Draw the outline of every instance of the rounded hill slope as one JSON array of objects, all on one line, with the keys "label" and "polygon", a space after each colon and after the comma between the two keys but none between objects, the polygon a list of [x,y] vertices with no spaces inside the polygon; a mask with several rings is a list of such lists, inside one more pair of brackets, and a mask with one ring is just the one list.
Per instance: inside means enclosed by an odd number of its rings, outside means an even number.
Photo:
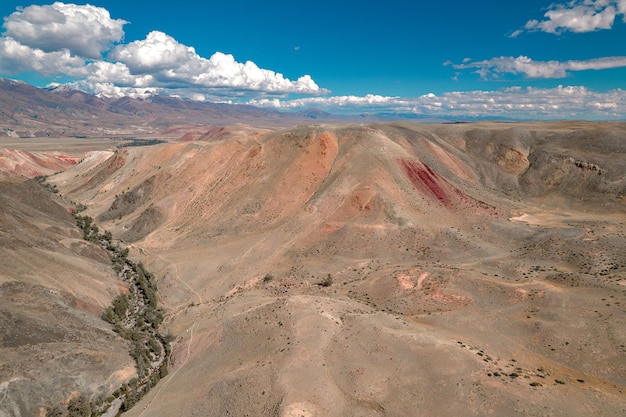
[{"label": "rounded hill slope", "polygon": [[327,416],[486,415],[622,416],[626,407],[626,124],[558,123],[422,125],[396,124],[303,126],[273,131],[227,129],[213,136],[146,147],[125,147],[95,162],[83,162],[49,179],[64,195],[87,204],[87,213],[128,244],[157,276],[163,304],[169,309],[166,324],[175,338],[170,373],[128,416],[229,415]]}]

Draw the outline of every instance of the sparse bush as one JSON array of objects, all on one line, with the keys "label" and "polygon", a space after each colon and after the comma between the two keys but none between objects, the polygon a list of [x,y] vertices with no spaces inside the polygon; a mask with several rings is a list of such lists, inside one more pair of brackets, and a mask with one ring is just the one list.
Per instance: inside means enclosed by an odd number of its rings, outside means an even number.
[{"label": "sparse bush", "polygon": [[75,214],[85,211],[87,208],[88,207],[84,204],[80,203],[75,206]]},{"label": "sparse bush", "polygon": [[333,279],[331,275],[332,274],[328,274],[326,278],[325,277],[319,285],[325,287],[330,287],[333,283]]},{"label": "sparse bush", "polygon": [[101,316],[102,320],[103,320],[111,324],[115,324],[117,322],[117,318],[114,312],[112,307],[107,307],[103,312]]},{"label": "sparse bush", "polygon": [[71,399],[68,404],[68,417],[91,417],[91,405],[87,398],[82,394],[78,396]]},{"label": "sparse bush", "polygon": [[48,176],[42,175],[44,176],[38,176],[34,177],[35,181],[45,188],[49,191],[54,193],[58,193],[59,191],[56,184],[51,184],[47,182],[47,180]]},{"label": "sparse bush", "polygon": [[58,406],[53,406],[55,407],[50,407],[46,409],[45,417],[63,417],[65,413],[64,412],[62,408]]},{"label": "sparse bush", "polygon": [[[150,273],[141,262],[136,264],[128,259],[129,249],[112,244],[113,236],[108,230],[101,233],[91,217],[75,214],[76,224],[83,232],[84,239],[99,245],[109,252],[113,269],[121,279],[129,283],[129,294],[121,294],[114,298],[111,306],[106,308],[100,318],[113,325],[113,329],[121,337],[132,342],[130,353],[136,364],[138,379],[132,380],[130,384],[123,386],[113,395],[118,398],[123,397],[122,411],[128,410],[157,383],[159,379],[167,374],[167,361],[170,351],[169,343],[172,339],[157,332],[163,320],[163,311],[157,307],[157,284],[155,275]],[[99,415],[106,411],[105,397],[92,404],[82,400],[76,400],[68,409],[68,417]],[[157,361],[161,364],[157,367],[151,364]]]},{"label": "sparse bush", "polygon": [[128,297],[124,294],[120,294],[114,299],[112,303],[113,307],[113,311],[119,320],[125,319],[127,311],[129,307]]}]

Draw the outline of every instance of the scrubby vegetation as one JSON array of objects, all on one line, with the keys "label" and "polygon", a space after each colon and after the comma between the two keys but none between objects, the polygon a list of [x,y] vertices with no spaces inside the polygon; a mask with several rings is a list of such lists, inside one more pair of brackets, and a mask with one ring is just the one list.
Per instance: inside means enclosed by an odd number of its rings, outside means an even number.
[{"label": "scrubby vegetation", "polygon": [[45,188],[54,193],[58,193],[59,191],[56,185],[57,184],[51,184],[46,181],[48,177],[44,175],[40,176],[37,176],[33,179]]},{"label": "scrubby vegetation", "polygon": [[112,305],[105,309],[101,318],[110,323],[118,334],[131,343],[130,352],[136,363],[137,377],[114,393],[114,397],[123,399],[120,411],[128,410],[157,383],[159,379],[167,375],[167,359],[169,355],[169,344],[167,338],[160,334],[158,329],[163,320],[163,311],[158,306],[156,277],[146,269],[142,263],[136,263],[128,258],[129,250],[113,242],[111,233],[107,231],[101,233],[91,217],[75,213],[77,224],[83,231],[84,239],[100,245],[109,252],[114,270],[120,279],[127,283],[129,290],[128,294],[120,294],[113,300]]},{"label": "scrubby vegetation", "polygon": [[126,139],[131,141],[129,142],[118,145],[119,148],[128,147],[145,146],[149,146],[163,143],[167,143],[166,142],[165,140],[155,139],[143,139],[134,138],[130,139]]},{"label": "scrubby vegetation", "polygon": [[[84,239],[100,246],[108,251],[112,263],[112,267],[118,277],[128,284],[128,293],[118,295],[102,314],[102,319],[111,324],[115,332],[130,342],[130,353],[136,363],[137,377],[122,386],[108,397],[101,396],[94,399],[83,393],[70,399],[67,405],[56,405],[47,409],[46,416],[61,417],[87,417],[100,416],[114,406],[118,415],[128,410],[147,393],[162,378],[167,375],[167,368],[170,351],[170,338],[161,334],[158,329],[163,320],[163,310],[158,306],[156,277],[146,269],[142,262],[136,263],[129,258],[129,250],[113,240],[112,234],[108,231],[101,232],[91,216],[84,216],[80,214],[87,207],[78,203],[73,210],[77,226],[82,230]],[[46,182],[46,177],[38,177],[37,182],[47,189],[56,193],[56,186],[52,186]]]}]

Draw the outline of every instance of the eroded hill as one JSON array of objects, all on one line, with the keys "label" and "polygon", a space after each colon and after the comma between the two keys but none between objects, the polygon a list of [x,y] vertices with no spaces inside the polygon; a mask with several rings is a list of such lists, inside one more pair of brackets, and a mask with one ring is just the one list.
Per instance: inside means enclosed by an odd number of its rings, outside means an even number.
[{"label": "eroded hill", "polygon": [[432,125],[398,124],[315,126],[272,131],[237,128],[164,144],[88,154],[81,163],[49,179],[66,197],[88,204],[88,214],[126,243],[158,277],[161,300],[168,310],[165,327],[176,336],[169,375],[127,415],[133,416],[218,415],[341,416],[406,415],[623,415],[626,408],[626,286],[626,128],[625,124],[559,123]]},{"label": "eroded hill", "polygon": [[71,215],[61,200],[32,180],[11,178],[0,180],[0,301],[0,417],[45,415],[45,410],[64,403],[82,394],[91,399],[104,398],[136,375],[134,362],[129,355],[128,344],[112,331],[109,325],[99,318],[114,296],[127,290],[113,273],[108,255],[102,248],[84,241]]}]

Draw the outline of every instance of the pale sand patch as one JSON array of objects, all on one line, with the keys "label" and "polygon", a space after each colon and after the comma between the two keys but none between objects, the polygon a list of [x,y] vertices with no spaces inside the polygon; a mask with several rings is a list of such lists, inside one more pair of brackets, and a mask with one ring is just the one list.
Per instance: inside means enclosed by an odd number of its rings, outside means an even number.
[{"label": "pale sand patch", "polygon": [[242,285],[238,285],[230,290],[225,294],[225,297],[229,297],[238,292],[246,289],[250,289],[256,286],[258,283],[262,281],[262,277],[256,277],[252,279],[247,281],[243,284]]},{"label": "pale sand patch", "polygon": [[431,298],[438,301],[447,303],[452,304],[465,304],[471,302],[470,298],[465,296],[447,293],[442,292],[437,290],[431,294]]},{"label": "pale sand patch", "polygon": [[124,382],[129,380],[137,375],[136,370],[134,366],[130,367],[130,366],[118,370],[112,373],[109,377],[107,381],[107,385],[111,387],[115,387]]},{"label": "pale sand patch", "polygon": [[427,279],[430,274],[427,272],[423,272],[418,279],[417,286],[417,288],[418,290],[422,288],[423,282]]},{"label": "pale sand patch", "polygon": [[401,288],[406,290],[414,288],[414,284],[411,277],[407,274],[401,273],[396,278]]},{"label": "pale sand patch", "polygon": [[400,273],[396,278],[401,288],[405,290],[409,290],[415,288],[419,291],[422,287],[424,282],[428,277],[430,275],[429,272],[423,272],[418,278],[415,284],[413,278],[410,274]]},{"label": "pale sand patch", "polygon": [[316,415],[316,409],[315,405],[305,401],[306,402],[296,402],[292,403],[285,407],[281,417],[312,417]]},{"label": "pale sand patch", "polygon": [[522,222],[530,224],[536,224],[538,220],[534,218],[534,217],[524,213],[519,216],[509,218],[510,221],[518,222]]}]

